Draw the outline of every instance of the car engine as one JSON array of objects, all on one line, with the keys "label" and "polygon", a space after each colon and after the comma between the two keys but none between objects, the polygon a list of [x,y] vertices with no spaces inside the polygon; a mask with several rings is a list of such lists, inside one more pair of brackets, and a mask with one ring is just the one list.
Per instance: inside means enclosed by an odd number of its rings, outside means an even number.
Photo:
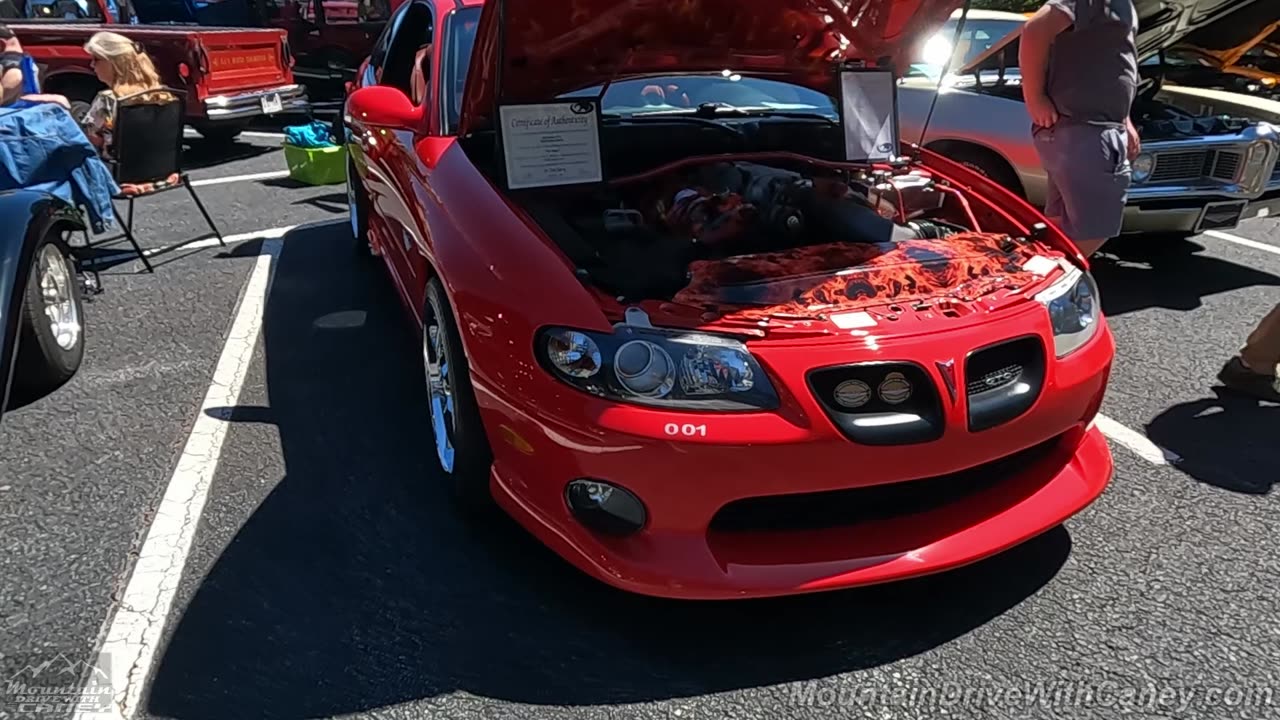
[{"label": "car engine", "polygon": [[530,211],[596,286],[623,297],[669,297],[688,284],[690,263],[836,243],[889,247],[912,240],[938,240],[973,229],[937,218],[957,197],[924,172],[795,170],[750,162],[717,162],[671,173],[608,192],[607,197],[554,213],[530,207]]}]

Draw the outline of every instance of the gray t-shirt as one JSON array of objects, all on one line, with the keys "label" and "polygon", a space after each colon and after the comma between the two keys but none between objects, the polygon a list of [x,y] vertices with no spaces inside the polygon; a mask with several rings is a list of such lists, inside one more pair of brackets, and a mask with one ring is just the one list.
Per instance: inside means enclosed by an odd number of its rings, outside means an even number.
[{"label": "gray t-shirt", "polygon": [[1127,119],[1136,93],[1138,78],[1135,39],[1138,23],[1133,0],[1049,0],[1046,4],[1067,14],[1074,25],[1057,36],[1051,46],[1047,72],[1046,91],[1063,120],[1100,124],[1120,124]]}]

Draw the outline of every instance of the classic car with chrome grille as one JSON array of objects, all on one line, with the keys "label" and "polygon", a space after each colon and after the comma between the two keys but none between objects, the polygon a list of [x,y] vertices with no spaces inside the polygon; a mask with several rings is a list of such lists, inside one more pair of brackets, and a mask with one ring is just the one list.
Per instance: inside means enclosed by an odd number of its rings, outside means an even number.
[{"label": "classic car with chrome grille", "polygon": [[[965,21],[957,48],[950,48],[960,22],[956,14],[917,51],[917,59],[901,82],[899,97],[904,138],[922,143],[994,179],[1041,207],[1047,192],[1046,176],[1033,144],[1030,120],[1023,105],[1017,55],[1024,14],[971,10]],[[1280,129],[1241,117],[1195,115],[1156,96],[1163,90],[1160,77],[1145,74],[1131,114],[1142,140],[1142,152],[1135,161],[1122,233],[1190,235],[1207,229],[1232,229],[1243,219],[1280,213],[1280,178],[1274,174],[1280,155]],[[1140,21],[1138,44],[1141,59],[1155,56],[1187,33],[1246,8],[1255,0],[1136,0]],[[949,57],[956,71],[942,76]]]},{"label": "classic car with chrome grille", "polygon": [[996,183],[936,153],[896,141],[894,69],[913,39],[937,27],[961,0],[702,0],[696,3],[573,0],[550,12],[541,0],[411,0],[398,9],[345,101],[351,222],[358,249],[384,267],[421,345],[435,469],[429,478],[482,518],[495,503],[577,568],[622,589],[667,597],[728,599],[828,590],[940,572],[991,556],[1058,526],[1098,498],[1114,471],[1107,444],[1095,424],[1115,350],[1085,258],[1040,212]]}]

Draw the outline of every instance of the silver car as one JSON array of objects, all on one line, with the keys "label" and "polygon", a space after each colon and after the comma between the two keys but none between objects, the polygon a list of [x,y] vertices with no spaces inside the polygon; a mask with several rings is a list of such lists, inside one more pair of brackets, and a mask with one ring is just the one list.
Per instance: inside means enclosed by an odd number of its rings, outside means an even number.
[{"label": "silver car", "polygon": [[[901,81],[898,99],[903,140],[923,144],[984,174],[1042,207],[1047,193],[1046,176],[1033,144],[1030,119],[1023,103],[1017,64],[1018,42],[1026,15],[974,10],[967,15],[958,47],[951,47],[959,20],[958,13],[919,51],[920,62],[912,66]],[[1280,127],[1239,118],[1195,115],[1154,97],[1161,89],[1158,77],[1146,76],[1131,114],[1142,139],[1142,153],[1135,161],[1122,233],[1164,233],[1186,236],[1210,229],[1232,229],[1243,219],[1280,213]],[[1151,57],[1194,30],[1251,4],[1255,0],[1136,0],[1142,26],[1138,39],[1140,59]],[[940,78],[949,54],[958,70]],[[1170,19],[1170,12],[1185,12],[1185,16]],[[1153,66],[1143,65],[1144,77]]]}]

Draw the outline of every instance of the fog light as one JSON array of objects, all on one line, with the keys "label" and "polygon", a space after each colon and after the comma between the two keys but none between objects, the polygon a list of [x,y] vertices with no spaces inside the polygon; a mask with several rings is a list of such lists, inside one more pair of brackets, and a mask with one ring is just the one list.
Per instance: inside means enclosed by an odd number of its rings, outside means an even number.
[{"label": "fog light", "polygon": [[641,529],[647,520],[644,506],[636,496],[621,487],[597,480],[584,478],[571,481],[566,488],[566,501],[577,520],[588,528],[609,534],[624,535],[633,533]]}]

